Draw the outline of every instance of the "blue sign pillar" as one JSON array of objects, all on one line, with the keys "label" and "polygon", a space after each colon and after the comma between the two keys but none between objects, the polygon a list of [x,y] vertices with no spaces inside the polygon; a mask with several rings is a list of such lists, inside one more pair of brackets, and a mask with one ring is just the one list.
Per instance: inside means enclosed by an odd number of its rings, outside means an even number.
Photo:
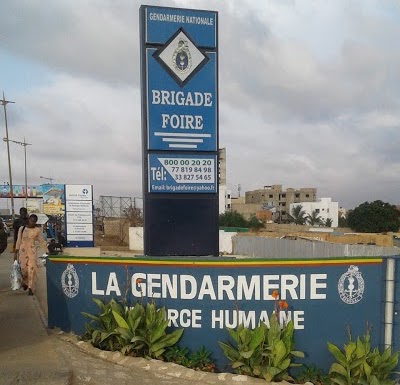
[{"label": "blue sign pillar", "polygon": [[147,6],[141,6],[140,11],[141,39],[142,121],[144,219],[144,254],[151,256],[171,256],[176,255],[189,256],[218,255],[219,248],[218,243],[218,50],[217,39],[218,21],[217,12]]}]

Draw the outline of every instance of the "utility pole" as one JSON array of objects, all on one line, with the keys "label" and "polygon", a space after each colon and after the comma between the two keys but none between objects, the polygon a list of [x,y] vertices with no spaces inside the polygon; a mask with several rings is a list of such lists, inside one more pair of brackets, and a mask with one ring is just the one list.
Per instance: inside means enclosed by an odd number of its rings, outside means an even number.
[{"label": "utility pole", "polygon": [[15,103],[16,102],[6,100],[4,94],[4,90],[3,93],[3,97],[0,101],[3,106],[4,112],[5,121],[6,135],[7,149],[8,157],[9,179],[10,190],[11,206],[11,210],[13,221],[15,218],[14,197],[13,192],[12,175],[11,166],[10,151],[9,147],[8,130],[7,115],[6,108],[7,104],[11,103]]},{"label": "utility pole", "polygon": [[24,166],[25,174],[25,207],[27,207],[27,195],[28,197],[27,190],[28,192],[27,185],[27,163],[26,146],[31,145],[31,144],[26,142],[24,136],[24,142],[12,140],[7,138],[3,138],[3,141],[8,142],[6,143],[10,142],[21,145],[24,147],[24,162],[25,168]]},{"label": "utility pole", "polygon": [[28,208],[27,201],[28,194],[27,179],[27,164],[26,147],[26,146],[31,144],[27,143],[26,144],[25,138],[24,136],[24,141],[22,145],[24,146],[24,160],[25,178],[25,206],[26,210]]}]

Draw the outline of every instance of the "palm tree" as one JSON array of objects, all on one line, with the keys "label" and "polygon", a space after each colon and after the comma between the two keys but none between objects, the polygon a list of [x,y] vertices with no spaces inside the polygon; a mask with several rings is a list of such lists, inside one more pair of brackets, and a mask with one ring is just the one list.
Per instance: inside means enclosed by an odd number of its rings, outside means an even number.
[{"label": "palm tree", "polygon": [[333,222],[333,219],[331,218],[327,218],[325,222],[325,226],[327,227],[331,227]]},{"label": "palm tree", "polygon": [[322,223],[322,219],[319,216],[319,212],[318,214],[316,210],[313,210],[310,216],[309,214],[306,219],[307,219],[307,223],[312,226],[319,225],[323,224]]},{"label": "palm tree", "polygon": [[297,205],[293,207],[291,211],[291,214],[289,214],[289,222],[294,223],[297,225],[304,225],[306,221],[306,214],[304,210],[302,205]]}]

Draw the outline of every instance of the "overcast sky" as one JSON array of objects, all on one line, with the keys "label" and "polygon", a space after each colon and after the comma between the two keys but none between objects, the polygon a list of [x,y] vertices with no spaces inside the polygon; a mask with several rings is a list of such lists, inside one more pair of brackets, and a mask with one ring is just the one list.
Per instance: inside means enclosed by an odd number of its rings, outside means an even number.
[{"label": "overcast sky", "polygon": [[[240,183],[242,192],[273,184],[282,184],[284,188],[317,187],[319,197],[330,197],[344,207],[352,208],[365,201],[381,200],[399,205],[400,145],[400,5],[400,1],[346,0],[268,0],[168,1],[146,1],[147,4],[215,10],[219,12],[219,30],[220,146],[227,149],[227,184],[235,197]],[[139,57],[139,0],[41,0],[2,0],[0,16],[0,90],[4,90],[6,98],[17,102],[7,108],[10,139],[33,143],[28,148],[28,184],[42,184],[41,176],[52,177],[57,183],[76,184],[93,184],[95,197],[102,195],[141,197],[141,123]],[[24,184],[23,147],[10,143],[14,184]],[[0,142],[0,185],[8,181],[6,143]],[[0,114],[0,136],[5,137],[4,117]]]}]

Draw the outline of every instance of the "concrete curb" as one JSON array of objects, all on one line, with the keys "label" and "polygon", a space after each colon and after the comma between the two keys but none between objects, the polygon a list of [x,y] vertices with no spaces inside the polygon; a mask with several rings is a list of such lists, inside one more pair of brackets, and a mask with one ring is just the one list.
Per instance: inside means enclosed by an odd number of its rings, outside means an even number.
[{"label": "concrete curb", "polygon": [[[263,384],[267,384],[265,380],[255,378],[244,375],[239,375],[228,373],[213,373],[198,371],[181,366],[174,363],[160,361],[152,359],[148,360],[144,358],[125,356],[119,352],[103,351],[92,346],[89,342],[81,341],[73,334],[65,334],[60,331],[59,338],[63,341],[74,345],[81,351],[94,357],[126,367],[136,367],[151,372],[158,378],[171,378],[192,379],[197,381],[201,380],[206,384],[246,384],[250,385]],[[278,383],[272,382],[269,384],[292,385],[285,381]]]}]

